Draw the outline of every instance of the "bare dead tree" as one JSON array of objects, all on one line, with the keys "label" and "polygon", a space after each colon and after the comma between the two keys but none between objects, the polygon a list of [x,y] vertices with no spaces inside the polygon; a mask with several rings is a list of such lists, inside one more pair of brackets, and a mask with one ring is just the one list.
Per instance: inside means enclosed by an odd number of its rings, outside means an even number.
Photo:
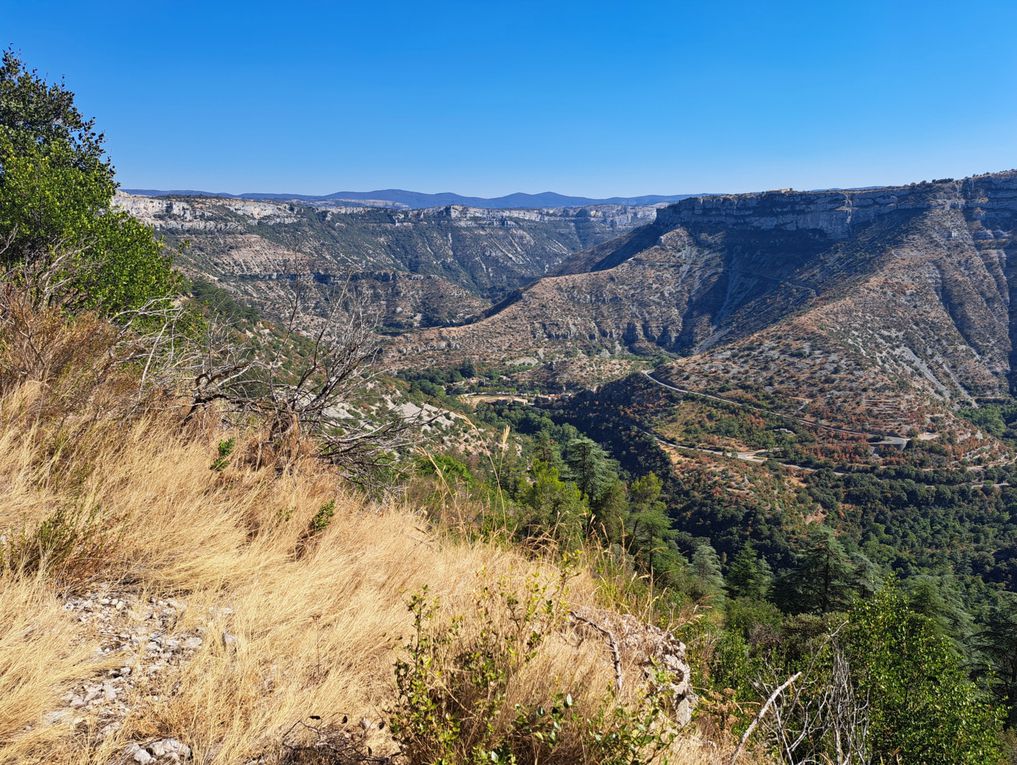
[{"label": "bare dead tree", "polygon": [[[357,406],[376,382],[381,345],[377,312],[346,283],[322,293],[298,284],[292,291],[283,324],[270,343],[255,343],[248,330],[219,317],[215,312],[198,320],[182,301],[163,298],[107,317],[101,352],[73,354],[74,348],[55,348],[40,331],[46,324],[35,319],[48,310],[75,315],[88,305],[88,295],[79,286],[88,263],[74,247],[54,247],[20,260],[0,275],[0,320],[8,344],[16,341],[23,370],[4,370],[9,379],[48,379],[54,366],[73,356],[79,367],[88,366],[96,382],[107,379],[112,372],[133,365],[140,373],[140,384],[136,386],[135,404],[152,405],[154,392],[164,392],[167,402],[180,393],[182,385],[190,388],[186,421],[217,401],[228,415],[254,416],[265,422],[267,449],[280,466],[288,466],[310,440],[317,444],[316,454],[356,481],[366,482],[386,464],[393,453],[408,444],[410,431],[423,417],[402,415],[386,400],[371,407]],[[0,241],[0,263],[11,243]]]},{"label": "bare dead tree", "polygon": [[2,278],[5,285],[19,290],[23,298],[36,310],[53,307],[59,307],[69,312],[80,311],[88,304],[90,296],[82,285],[92,280],[87,277],[97,275],[101,266],[95,260],[83,257],[92,243],[88,241],[58,239],[47,244],[11,255],[19,231],[15,226],[0,244],[0,263],[6,264]]},{"label": "bare dead tree", "polygon": [[259,417],[267,428],[265,443],[276,462],[285,468],[299,453],[304,436],[310,436],[317,445],[317,456],[332,464],[356,482],[369,482],[397,450],[409,445],[410,430],[420,423],[420,417],[404,416],[381,405],[371,407],[357,406],[376,382],[381,345],[377,313],[365,299],[353,292],[348,282],[325,293],[313,292],[302,284],[292,289],[276,347],[255,350],[236,346],[236,331],[212,326],[207,333],[203,354],[194,367],[192,401],[188,417],[214,401],[222,401],[230,411]]},{"label": "bare dead tree", "polygon": [[869,713],[870,703],[868,696],[859,696],[852,679],[849,662],[839,644],[833,642],[833,663],[831,675],[831,704],[830,727],[832,731],[838,765],[867,765],[871,760],[868,743],[870,719]]},{"label": "bare dead tree", "polygon": [[195,347],[196,351],[186,365],[190,384],[190,405],[183,421],[188,422],[201,410],[217,402],[224,402],[235,411],[244,411],[251,388],[251,377],[257,361],[254,349],[238,340],[236,328],[212,315],[208,320]]},{"label": "bare dead tree", "polygon": [[735,765],[739,757],[757,726],[777,700],[780,694],[800,678],[801,674],[800,672],[793,675],[772,691],[766,701],[761,707],[742,736],[738,744],[729,761],[730,765]]},{"label": "bare dead tree", "polygon": [[[795,675],[792,688],[789,681],[774,687],[775,680],[759,682],[760,690],[769,697],[747,733],[751,734],[757,722],[764,736],[781,761],[789,765],[868,765],[872,762],[868,747],[869,698],[859,696],[854,686],[849,663],[834,631],[814,652],[806,669]],[[771,670],[770,677],[776,677],[776,672]],[[771,713],[763,718],[768,709]]]},{"label": "bare dead tree", "polygon": [[[44,251],[13,262],[0,274],[0,335],[3,352],[1,372],[5,385],[16,385],[27,379],[50,381],[60,376],[62,370],[74,369],[80,378],[73,397],[79,401],[91,397],[118,373],[135,364],[141,367],[141,382],[131,403],[123,395],[120,402],[132,406],[151,391],[155,378],[166,368],[166,360],[179,356],[180,343],[176,326],[181,314],[180,306],[167,299],[156,300],[109,317],[110,321],[101,321],[97,315],[82,318],[82,309],[87,303],[87,295],[78,285],[77,277],[92,267],[78,259],[80,249],[53,244]],[[68,316],[76,313],[78,333],[61,331]],[[9,242],[0,246],[0,260]]]}]

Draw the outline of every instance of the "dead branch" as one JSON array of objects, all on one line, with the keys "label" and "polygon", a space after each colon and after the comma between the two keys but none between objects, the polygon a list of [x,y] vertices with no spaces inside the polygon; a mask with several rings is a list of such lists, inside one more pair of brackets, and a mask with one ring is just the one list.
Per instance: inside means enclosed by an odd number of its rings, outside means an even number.
[{"label": "dead branch", "polygon": [[617,693],[621,693],[623,686],[623,674],[620,653],[617,641],[611,631],[587,618],[580,615],[573,611],[569,611],[569,616],[574,620],[588,626],[605,637],[611,650],[615,677],[615,684]]},{"label": "dead branch", "polygon": [[760,721],[774,704],[779,695],[801,677],[802,673],[798,671],[774,690],[764,704],[757,713],[743,735],[737,747],[730,758],[729,765],[734,765]]}]

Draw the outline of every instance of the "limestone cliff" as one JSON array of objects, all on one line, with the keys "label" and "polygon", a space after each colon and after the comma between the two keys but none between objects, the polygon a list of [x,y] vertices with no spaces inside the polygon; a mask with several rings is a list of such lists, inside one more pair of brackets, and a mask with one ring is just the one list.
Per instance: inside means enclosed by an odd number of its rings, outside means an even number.
[{"label": "limestone cliff", "polygon": [[886,401],[892,398],[899,426],[926,397],[957,404],[1007,393],[1013,383],[1014,313],[1010,298],[1017,280],[1017,171],[971,178],[856,191],[776,192],[686,199],[659,211],[654,222],[567,260],[557,276],[542,279],[493,316],[467,326],[417,333],[405,338],[392,355],[398,365],[401,353],[512,358],[525,354],[552,357],[573,351],[602,352],[663,350],[681,356],[666,374],[686,385],[751,390],[756,397],[801,396],[804,388],[816,409],[850,418],[877,407],[885,420]]},{"label": "limestone cliff", "polygon": [[652,219],[656,208],[609,205],[573,208],[493,210],[456,206],[419,210],[396,210],[321,204],[311,207],[294,202],[208,197],[148,197],[120,194],[117,203],[176,244],[187,241],[180,265],[270,309],[276,305],[282,283],[305,277],[323,285],[351,278],[386,308],[385,321],[392,328],[454,324],[478,315],[509,292],[553,271],[569,255],[614,237]]}]

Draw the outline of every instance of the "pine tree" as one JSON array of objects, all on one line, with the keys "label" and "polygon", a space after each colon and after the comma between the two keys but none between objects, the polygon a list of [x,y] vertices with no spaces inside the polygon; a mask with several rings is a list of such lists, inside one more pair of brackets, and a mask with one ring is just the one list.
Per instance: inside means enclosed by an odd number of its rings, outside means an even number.
[{"label": "pine tree", "polygon": [[622,541],[625,529],[625,520],[629,513],[629,495],[627,486],[622,480],[616,479],[610,485],[598,502],[593,505],[594,531],[599,534],[609,543],[618,543]]},{"label": "pine tree", "polygon": [[1017,595],[1010,593],[1004,593],[1002,603],[994,608],[985,627],[977,636],[977,642],[982,652],[987,658],[988,675],[992,689],[1005,708],[1008,716],[1008,725],[1012,728],[1017,728]]},{"label": "pine tree", "polygon": [[617,477],[617,471],[605,450],[588,437],[578,436],[569,440],[565,448],[564,460],[569,470],[569,474],[591,505],[597,503]]},{"label": "pine tree", "polygon": [[725,590],[725,584],[721,569],[721,564],[718,552],[704,539],[696,548],[692,558],[693,596],[700,598],[708,597],[717,600],[723,599]]},{"label": "pine tree", "polygon": [[629,553],[652,573],[658,581],[667,584],[681,584],[687,574],[687,562],[674,545],[676,534],[661,497],[662,484],[659,478],[652,472],[633,481],[629,488],[630,513],[627,520]]},{"label": "pine tree", "polygon": [[856,567],[840,542],[829,528],[818,524],[811,525],[802,548],[797,554],[794,568],[783,577],[777,592],[781,600],[792,612],[824,613],[843,610],[849,605],[854,589]]},{"label": "pine tree", "polygon": [[732,560],[728,570],[726,580],[728,592],[732,597],[747,597],[762,601],[768,597],[773,583],[773,575],[769,565],[756,554],[751,542],[747,542]]}]

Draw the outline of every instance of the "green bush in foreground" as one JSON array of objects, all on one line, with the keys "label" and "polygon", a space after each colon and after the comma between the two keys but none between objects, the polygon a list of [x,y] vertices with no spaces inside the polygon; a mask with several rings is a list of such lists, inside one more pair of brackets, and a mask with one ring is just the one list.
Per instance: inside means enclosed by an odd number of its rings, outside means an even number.
[{"label": "green bush in foreground", "polygon": [[870,699],[870,737],[872,753],[887,762],[918,763],[955,763],[967,765],[994,765],[1001,761],[999,738],[1002,714],[991,706],[984,694],[969,681],[956,651],[932,620],[910,609],[905,596],[895,585],[888,584],[872,599],[859,603],[851,612],[847,644],[859,692]]},{"label": "green bush in foreground", "polygon": [[562,765],[638,765],[657,761],[675,738],[661,697],[650,689],[635,705],[620,704],[609,690],[584,713],[568,689],[548,686],[542,700],[530,689],[528,703],[509,705],[514,685],[553,633],[561,629],[567,616],[559,594],[532,580],[524,597],[500,588],[484,588],[478,595],[474,613],[439,623],[434,604],[425,591],[411,599],[409,607],[413,616],[414,632],[395,668],[399,703],[391,711],[391,728],[402,754],[409,762],[442,765],[477,765],[494,763]]}]

